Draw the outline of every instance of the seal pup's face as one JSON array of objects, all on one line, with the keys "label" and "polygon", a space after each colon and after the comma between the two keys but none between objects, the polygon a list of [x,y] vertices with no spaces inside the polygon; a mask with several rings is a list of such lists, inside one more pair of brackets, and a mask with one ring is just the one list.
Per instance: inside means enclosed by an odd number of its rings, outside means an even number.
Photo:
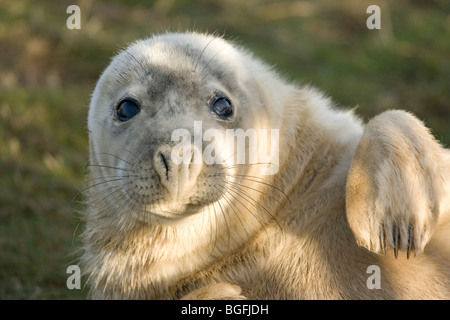
[{"label": "seal pup's face", "polygon": [[264,96],[252,73],[268,71],[261,65],[255,64],[249,55],[240,51],[222,39],[200,34],[166,34],[138,42],[118,54],[104,72],[98,82],[91,101],[89,116],[91,182],[90,195],[118,214],[132,214],[142,222],[154,217],[159,221],[173,220],[184,216],[202,212],[213,205],[214,210],[224,210],[242,193],[253,192],[240,184],[241,177],[259,168],[249,165],[236,165],[236,146],[225,143],[217,133],[222,133],[223,138],[228,129],[259,129],[272,127],[268,119],[277,117],[264,108]]}]

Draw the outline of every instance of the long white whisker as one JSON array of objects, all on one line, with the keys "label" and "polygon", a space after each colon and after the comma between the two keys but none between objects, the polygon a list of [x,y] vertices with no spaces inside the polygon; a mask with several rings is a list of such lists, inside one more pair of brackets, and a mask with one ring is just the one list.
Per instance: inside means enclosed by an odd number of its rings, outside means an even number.
[{"label": "long white whisker", "polygon": [[246,209],[261,226],[265,232],[268,238],[268,234],[266,229],[263,223],[259,220],[257,216],[255,216],[251,210],[245,205],[241,202],[239,198],[246,201],[246,202],[250,202],[247,200],[242,198],[239,193],[232,188],[225,185],[221,184],[221,186],[230,192],[230,196],[232,197]]},{"label": "long white whisker", "polygon": [[[248,238],[249,236],[249,234],[244,224],[240,218],[239,214],[236,211],[233,205],[231,200],[227,197],[226,193],[223,193],[223,198],[232,210],[235,215],[242,226],[247,235]],[[219,193],[220,191],[220,189],[216,186],[214,186]]]}]

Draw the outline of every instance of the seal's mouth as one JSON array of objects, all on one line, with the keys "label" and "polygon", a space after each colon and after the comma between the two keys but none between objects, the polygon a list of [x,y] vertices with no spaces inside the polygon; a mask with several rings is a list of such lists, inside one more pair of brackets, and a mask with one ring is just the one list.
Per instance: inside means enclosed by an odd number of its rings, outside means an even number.
[{"label": "seal's mouth", "polygon": [[204,206],[192,204],[184,204],[182,205],[148,205],[144,207],[145,212],[157,217],[167,219],[174,220],[197,214],[202,212],[202,207]]}]

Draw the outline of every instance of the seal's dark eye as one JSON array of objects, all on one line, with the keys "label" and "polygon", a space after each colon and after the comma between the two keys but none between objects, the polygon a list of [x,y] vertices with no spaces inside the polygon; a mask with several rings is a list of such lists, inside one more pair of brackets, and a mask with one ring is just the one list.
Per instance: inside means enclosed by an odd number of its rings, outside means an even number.
[{"label": "seal's dark eye", "polygon": [[119,103],[116,109],[115,115],[119,121],[127,121],[134,117],[135,116],[140,112],[140,106],[138,102],[134,99],[130,98],[126,98]]},{"label": "seal's dark eye", "polygon": [[222,94],[216,94],[212,100],[210,104],[210,109],[220,117],[220,118],[225,119],[229,119],[233,114],[233,107],[230,100],[225,96]]}]

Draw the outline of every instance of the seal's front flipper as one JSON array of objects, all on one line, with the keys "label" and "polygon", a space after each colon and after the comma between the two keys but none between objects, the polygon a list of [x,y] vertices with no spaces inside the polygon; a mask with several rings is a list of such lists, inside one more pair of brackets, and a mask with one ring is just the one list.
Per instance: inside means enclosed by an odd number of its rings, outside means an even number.
[{"label": "seal's front flipper", "polygon": [[384,254],[392,249],[396,258],[399,250],[405,251],[407,257],[422,251],[432,235],[440,215],[447,211],[445,203],[450,196],[445,180],[449,170],[446,155],[448,151],[442,148],[422,122],[407,112],[397,110],[384,112],[371,120],[367,125],[355,152],[347,180],[346,199],[346,212],[348,221],[358,244],[376,253]]}]

